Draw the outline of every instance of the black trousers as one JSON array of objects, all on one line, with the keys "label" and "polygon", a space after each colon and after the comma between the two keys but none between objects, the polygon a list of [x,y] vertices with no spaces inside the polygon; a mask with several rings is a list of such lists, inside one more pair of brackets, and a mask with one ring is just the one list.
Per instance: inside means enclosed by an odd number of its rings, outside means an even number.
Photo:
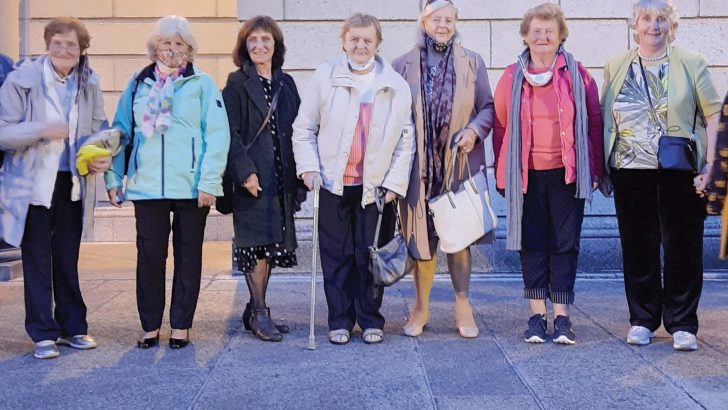
[{"label": "black trousers", "polygon": [[368,264],[369,248],[373,243],[378,215],[376,206],[372,204],[361,208],[362,186],[344,187],[343,196],[338,196],[322,189],[320,199],[319,244],[325,291],[328,308],[328,324],[330,329],[346,329],[351,331],[357,322],[362,329],[374,328],[383,329],[385,321],[379,310],[382,304],[383,288],[375,285]]},{"label": "black trousers", "polygon": [[[703,233],[706,208],[703,200],[695,193],[692,174],[686,172],[663,170],[611,170],[611,176],[614,188],[615,204],[622,247],[625,290],[630,313],[630,323],[634,326],[643,326],[655,331],[663,323],[667,332],[686,331],[696,334],[698,329],[697,311],[703,283]],[[660,249],[662,245],[664,256],[664,270],[661,276]]]},{"label": "black trousers", "polygon": [[[173,233],[174,273],[170,311],[170,324],[173,329],[191,329],[200,289],[202,262],[202,247],[207,216],[210,208],[197,206],[197,199],[191,200],[142,200],[134,201],[137,235],[137,304],[143,330],[147,332],[153,331],[161,327],[165,302],[165,280],[170,228]],[[174,216],[170,227],[170,212]]]},{"label": "black trousers", "polygon": [[81,294],[78,273],[78,262],[82,229],[82,208],[81,201],[71,202],[72,181],[70,172],[58,172],[50,209],[40,206],[29,206],[21,248],[24,279],[24,290],[26,315],[25,326],[27,332],[34,342],[45,340],[55,340],[62,336],[71,336],[87,334],[88,327],[86,318],[87,310]]},{"label": "black trousers", "polygon": [[565,168],[541,171],[529,170],[528,190],[524,197],[522,223],[522,249],[520,254],[524,284],[524,298],[544,300],[550,298],[553,303],[564,304],[572,304],[574,300],[574,289],[579,251],[581,228],[583,220],[585,200],[576,198],[576,183],[565,184]]}]

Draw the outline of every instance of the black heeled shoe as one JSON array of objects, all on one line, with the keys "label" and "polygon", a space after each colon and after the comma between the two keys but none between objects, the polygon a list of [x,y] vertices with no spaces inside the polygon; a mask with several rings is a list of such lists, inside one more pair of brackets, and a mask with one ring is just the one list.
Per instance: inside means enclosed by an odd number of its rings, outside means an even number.
[{"label": "black heeled shoe", "polygon": [[158,346],[159,344],[159,331],[157,331],[157,333],[155,337],[150,338],[146,338],[142,340],[137,340],[137,348],[142,349],[147,349]]},{"label": "black heeled shoe", "polygon": [[[250,319],[252,315],[252,307],[251,303],[247,303],[243,313],[242,318],[245,330],[251,330]],[[276,327],[280,333],[285,334],[289,333],[290,329],[288,325],[282,324],[275,324]]]},{"label": "black heeled shoe", "polygon": [[190,343],[189,334],[189,329],[187,329],[187,337],[183,339],[170,338],[169,341],[169,347],[172,349],[181,349],[185,347]]},{"label": "black heeled shoe", "polygon": [[250,321],[251,328],[256,337],[264,341],[275,342],[280,342],[282,339],[282,335],[277,328],[270,316],[270,312],[268,308],[261,309],[254,309]]}]

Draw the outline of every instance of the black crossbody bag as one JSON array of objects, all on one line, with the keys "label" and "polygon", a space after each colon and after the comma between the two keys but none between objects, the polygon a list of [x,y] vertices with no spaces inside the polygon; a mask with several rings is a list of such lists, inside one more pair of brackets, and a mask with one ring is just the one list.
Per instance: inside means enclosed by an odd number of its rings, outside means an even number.
[{"label": "black crossbody bag", "polygon": [[697,163],[697,145],[695,139],[695,129],[698,111],[697,103],[696,105],[692,128],[691,137],[687,138],[678,136],[671,136],[666,134],[661,125],[654,106],[652,102],[647,78],[641,56],[639,62],[651,111],[655,117],[661,135],[658,144],[658,165],[660,169],[683,171],[698,174]]}]

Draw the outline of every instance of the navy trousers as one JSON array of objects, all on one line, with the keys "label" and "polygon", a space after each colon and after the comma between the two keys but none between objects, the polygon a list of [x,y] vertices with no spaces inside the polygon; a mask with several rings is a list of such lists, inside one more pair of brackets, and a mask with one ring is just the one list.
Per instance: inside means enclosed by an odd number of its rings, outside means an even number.
[{"label": "navy trousers", "polygon": [[522,223],[522,240],[521,261],[524,284],[524,297],[528,299],[545,299],[550,298],[553,303],[564,304],[572,304],[574,300],[574,289],[585,200],[576,198],[576,183],[565,184],[565,168],[541,171],[529,170],[528,189],[524,197]]},{"label": "navy trousers", "polygon": [[[322,189],[320,199],[319,243],[325,291],[328,308],[328,322],[330,330],[341,329],[352,330],[357,322],[361,329],[375,328],[382,330],[386,321],[379,310],[382,304],[383,288],[374,284],[372,275],[369,269],[369,248],[373,243],[378,215],[376,206],[372,204],[361,208],[362,186],[344,187],[343,196],[338,196]],[[386,208],[391,210],[391,203]],[[380,243],[385,239],[380,238]]]},{"label": "navy trousers", "polygon": [[27,332],[34,342],[45,340],[55,340],[62,336],[71,336],[87,334],[88,328],[86,317],[87,309],[81,294],[78,273],[78,262],[82,229],[82,201],[71,202],[72,181],[70,172],[58,172],[50,209],[40,206],[29,206],[21,248],[23,265],[25,305],[26,315],[25,326]]},{"label": "navy trousers", "polygon": [[[667,332],[686,331],[697,335],[698,328],[697,311],[703,284],[703,234],[706,204],[695,192],[692,175],[686,172],[663,170],[620,170],[612,169],[611,176],[614,188],[615,205],[622,247],[625,291],[630,313],[630,323],[634,326],[644,326],[654,331],[663,323]],[[664,268],[661,269],[661,247],[664,254]]]}]

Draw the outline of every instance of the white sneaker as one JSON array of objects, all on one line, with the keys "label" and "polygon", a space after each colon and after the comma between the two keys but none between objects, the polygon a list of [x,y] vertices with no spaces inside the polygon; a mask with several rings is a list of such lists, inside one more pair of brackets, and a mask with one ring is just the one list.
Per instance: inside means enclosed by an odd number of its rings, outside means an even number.
[{"label": "white sneaker", "polygon": [[60,353],[55,341],[51,340],[45,340],[35,343],[34,350],[34,357],[38,359],[48,359],[58,357]]},{"label": "white sneaker", "polygon": [[632,326],[629,331],[626,340],[627,344],[642,346],[651,344],[651,339],[656,336],[655,332],[651,331],[647,328],[642,326]]},{"label": "white sneaker", "polygon": [[673,334],[673,345],[674,349],[682,351],[693,351],[697,350],[697,339],[695,335],[691,333],[684,331],[678,331]]}]

